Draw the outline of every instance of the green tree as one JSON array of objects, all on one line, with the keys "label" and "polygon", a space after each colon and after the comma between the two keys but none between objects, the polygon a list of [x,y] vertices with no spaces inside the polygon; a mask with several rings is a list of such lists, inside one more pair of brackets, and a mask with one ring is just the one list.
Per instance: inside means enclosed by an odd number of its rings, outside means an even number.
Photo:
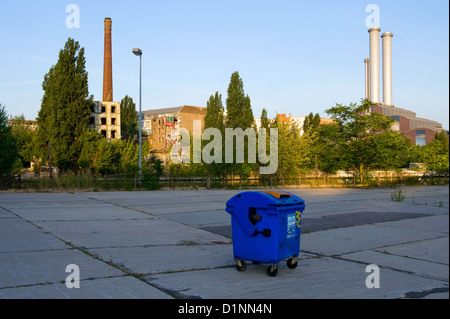
[{"label": "green tree", "polygon": [[101,139],[103,139],[102,135],[93,130],[86,130],[80,139],[81,146],[81,150],[80,155],[78,160],[78,164],[79,168],[84,169],[89,169],[95,172],[94,161],[94,157],[97,152],[98,145]]},{"label": "green tree", "polygon": [[449,173],[449,140],[447,135],[445,131],[441,131],[435,133],[432,141],[426,145],[423,149],[423,159],[428,170],[433,171],[439,173]]},{"label": "green tree", "polygon": [[320,116],[317,112],[315,115],[311,112],[307,117],[306,115],[303,125],[303,130],[305,133],[311,130],[315,130],[319,127],[321,120]]},{"label": "green tree", "polygon": [[[138,143],[130,138],[126,141],[120,140],[115,140],[110,142],[104,139],[103,136],[93,130],[89,130],[82,135],[81,140],[82,147],[80,157],[78,164],[81,169],[90,169],[93,173],[102,175],[109,174],[137,174],[139,171],[139,150]],[[142,142],[142,166],[144,171],[150,157],[150,147],[148,141]]]},{"label": "green tree", "polygon": [[444,130],[442,130],[438,132],[435,132],[433,139],[427,146],[436,150],[439,154],[448,155],[449,151],[449,138],[447,134]]},{"label": "green tree", "polygon": [[123,141],[128,139],[128,138],[138,134],[138,114],[136,110],[136,106],[132,98],[127,95],[120,101],[121,121],[121,133]]},{"label": "green tree", "polygon": [[93,167],[96,173],[102,175],[114,173],[114,171],[111,166],[113,159],[113,154],[111,144],[106,139],[102,138],[102,139],[98,140],[97,144],[96,151],[93,155],[93,159],[92,161]]},{"label": "green tree", "polygon": [[38,134],[39,138],[39,144],[45,155],[41,159],[45,161],[48,157],[48,151],[46,151],[46,146],[50,145],[52,162],[58,166],[62,171],[75,170],[79,169],[77,165],[80,156],[81,148],[80,137],[88,127],[93,97],[89,97],[88,86],[88,74],[85,68],[84,48],[80,48],[79,42],[69,38],[64,47],[60,52],[58,62],[50,68],[49,72],[45,75],[42,87],[44,91],[41,107],[37,120],[39,128]]},{"label": "green tree", "polygon": [[[251,101],[248,95],[245,94],[243,82],[238,72],[234,72],[231,77],[227,93],[226,105],[227,113],[226,120],[225,118],[226,128],[234,129],[239,128],[245,131],[248,128],[254,127],[254,118],[251,106]],[[244,177],[248,177],[256,166],[252,163],[248,163],[248,141],[245,139],[244,146],[244,163],[228,163],[224,165],[228,174],[232,173]],[[236,159],[236,146],[233,142],[234,147],[233,150],[233,159]]]},{"label": "green tree", "polygon": [[111,148],[111,143],[105,140],[102,135],[99,134],[93,130],[88,130],[82,135],[81,140],[81,144],[82,144],[80,156],[78,162],[79,167],[83,169],[89,169],[96,174],[101,174],[101,175],[113,173],[114,171],[112,164],[114,156],[112,146]]},{"label": "green tree", "polygon": [[216,91],[215,95],[211,95],[207,103],[207,109],[206,114],[204,120],[204,128],[216,128],[223,132],[224,130],[224,108],[222,102],[222,95],[217,92]]},{"label": "green tree", "polygon": [[19,151],[16,140],[11,131],[11,128],[8,123],[8,116],[5,107],[0,102],[0,175],[9,174],[12,170],[15,164],[19,157]]},{"label": "green tree", "polygon": [[[119,168],[120,172],[127,173],[138,173],[139,169],[139,145],[131,139],[129,138],[127,141],[117,142],[120,146],[120,163]],[[142,145],[142,154],[148,154],[145,150],[148,143],[144,142]]]},{"label": "green tree", "polygon": [[333,107],[325,111],[334,121],[335,128],[332,138],[334,142],[338,144],[343,166],[348,170],[352,170],[359,175],[362,182],[370,170],[375,168],[392,169],[401,167],[404,163],[402,155],[408,148],[406,138],[402,137],[398,132],[391,131],[393,120],[386,116],[376,113],[371,113],[367,114],[367,110],[374,104],[364,99],[360,105],[352,103],[348,106],[337,104]]},{"label": "green tree", "polygon": [[260,117],[261,123],[261,128],[269,129],[270,125],[270,121],[268,117],[267,111],[264,107],[261,114],[261,119]]},{"label": "green tree", "polygon": [[161,176],[164,169],[163,162],[155,155],[151,155],[146,161],[146,165],[143,169],[143,183],[144,187],[148,190],[155,190],[160,188],[159,180]]},{"label": "green tree", "polygon": [[34,154],[33,151],[33,138],[34,132],[30,124],[26,122],[24,115],[16,116],[10,119],[11,130],[13,135],[16,139],[19,151],[19,155],[22,162],[23,167],[30,167],[30,163],[33,159]]},{"label": "green tree", "polygon": [[[219,130],[220,134],[222,148],[220,150],[212,149],[211,148],[210,152],[221,152],[220,164],[219,162],[205,163],[207,173],[212,176],[221,178],[227,176],[227,167],[224,163],[225,156],[224,151],[225,132],[224,119],[224,109],[222,101],[222,95],[217,92],[216,91],[215,95],[211,95],[207,103],[207,110],[204,121],[204,129],[214,128]],[[211,142],[207,140],[203,140],[203,147]],[[219,136],[214,137],[214,141]],[[210,153],[211,156],[214,156],[215,154]]]},{"label": "green tree", "polygon": [[377,138],[373,139],[373,146],[376,150],[380,150],[378,156],[375,156],[373,162],[373,168],[376,169],[386,170],[397,169],[402,167],[406,167],[409,163],[409,157],[411,150],[411,144],[410,139],[399,133],[395,131],[389,130],[390,131],[383,132],[378,135]]},{"label": "green tree", "polygon": [[278,128],[278,167],[277,174],[284,182],[284,178],[293,177],[297,177],[305,165],[309,160],[309,155],[307,152],[310,146],[310,139],[300,136],[300,129],[296,124],[289,119],[287,121],[277,117],[273,122],[271,127]]},{"label": "green tree", "polygon": [[[327,138],[327,131],[329,131],[331,127],[320,126],[321,119],[319,114],[317,112],[315,115],[311,112],[307,117],[306,115],[303,125],[303,136],[311,141],[311,145],[307,151],[311,156],[307,167],[314,170],[318,178],[319,170],[327,174],[334,172],[334,168],[337,163],[336,161],[330,162],[329,159],[333,157],[332,146],[333,144]],[[323,150],[327,147],[327,151]]]},{"label": "green tree", "polygon": [[339,139],[335,139],[338,133],[338,126],[331,123],[332,124],[319,124],[313,132],[312,142],[309,150],[315,155],[310,157],[313,158],[314,162],[313,166],[318,170],[325,173],[327,179],[329,174],[335,174],[342,166],[342,158],[340,148]]},{"label": "green tree", "polygon": [[254,120],[253,113],[251,107],[251,102],[249,96],[245,95],[243,82],[240,77],[238,72],[234,72],[231,77],[229,85],[227,92],[226,106],[227,110],[226,125],[227,128],[235,128],[239,127],[245,130],[245,129],[254,126]]}]

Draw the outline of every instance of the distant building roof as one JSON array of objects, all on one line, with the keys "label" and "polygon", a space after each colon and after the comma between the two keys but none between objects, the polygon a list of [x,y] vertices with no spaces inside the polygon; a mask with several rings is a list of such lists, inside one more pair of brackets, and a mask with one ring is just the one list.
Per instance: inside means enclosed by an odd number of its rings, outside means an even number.
[{"label": "distant building roof", "polygon": [[188,105],[184,105],[182,108],[182,111],[191,113],[202,114],[206,114],[207,109],[206,107],[192,106]]},{"label": "distant building roof", "polygon": [[191,113],[204,114],[206,113],[206,109],[207,108],[203,107],[185,105],[183,106],[174,107],[168,108],[155,109],[147,110],[142,112],[144,116],[149,116],[149,117],[154,116],[163,115],[162,116],[170,114],[176,115],[183,110],[183,111]]},{"label": "distant building roof", "polygon": [[320,118],[320,124],[331,124],[335,122],[333,119],[325,118]]},{"label": "distant building roof", "polygon": [[168,114],[175,114],[179,112],[183,107],[184,106],[180,106],[178,107],[167,108],[157,109],[147,110],[142,112],[143,114],[149,116],[153,115]]}]

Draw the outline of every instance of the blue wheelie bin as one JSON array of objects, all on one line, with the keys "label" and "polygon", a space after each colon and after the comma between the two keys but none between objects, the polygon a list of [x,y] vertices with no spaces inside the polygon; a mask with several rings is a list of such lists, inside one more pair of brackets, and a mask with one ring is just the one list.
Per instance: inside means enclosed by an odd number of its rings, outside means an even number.
[{"label": "blue wheelie bin", "polygon": [[300,248],[301,216],[305,208],[304,200],[288,192],[280,192],[265,191],[260,192],[244,192],[234,196],[226,203],[226,211],[232,216],[233,251],[236,267],[240,271],[245,271],[247,267],[246,260],[255,263],[267,263],[271,264],[267,269],[269,276],[276,276],[278,272],[278,265],[280,261],[287,259],[287,266],[292,269],[296,268]]}]

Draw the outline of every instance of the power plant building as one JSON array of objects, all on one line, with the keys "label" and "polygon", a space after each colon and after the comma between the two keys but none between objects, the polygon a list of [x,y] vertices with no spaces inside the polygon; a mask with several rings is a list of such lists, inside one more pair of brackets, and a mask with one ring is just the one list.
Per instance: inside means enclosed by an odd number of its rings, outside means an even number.
[{"label": "power plant building", "polygon": [[383,102],[380,101],[380,28],[371,28],[369,31],[369,37],[370,57],[364,59],[365,67],[365,98],[376,104],[370,111],[385,115],[395,119],[397,123],[394,127],[402,134],[410,138],[413,144],[418,145],[425,145],[432,141],[435,133],[443,130],[442,124],[432,120],[417,117],[415,112],[406,109],[395,107],[392,98],[393,91],[392,76],[392,46],[393,34],[389,32],[381,34],[382,44],[382,58]]}]

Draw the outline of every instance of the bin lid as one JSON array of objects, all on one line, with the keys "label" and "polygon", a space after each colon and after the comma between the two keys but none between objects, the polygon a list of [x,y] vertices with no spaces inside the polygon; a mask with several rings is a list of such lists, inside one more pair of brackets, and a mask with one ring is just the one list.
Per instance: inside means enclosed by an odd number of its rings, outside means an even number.
[{"label": "bin lid", "polygon": [[236,195],[229,200],[226,205],[229,206],[234,207],[237,205],[242,205],[244,202],[246,206],[262,207],[273,206],[283,206],[300,205],[304,203],[305,201],[299,197],[291,193],[283,191],[262,191],[256,192],[248,191]]},{"label": "bin lid", "polygon": [[262,191],[262,193],[266,193],[275,197],[276,198],[280,199],[281,198],[288,198],[292,196],[294,196],[290,193],[281,191]]}]

